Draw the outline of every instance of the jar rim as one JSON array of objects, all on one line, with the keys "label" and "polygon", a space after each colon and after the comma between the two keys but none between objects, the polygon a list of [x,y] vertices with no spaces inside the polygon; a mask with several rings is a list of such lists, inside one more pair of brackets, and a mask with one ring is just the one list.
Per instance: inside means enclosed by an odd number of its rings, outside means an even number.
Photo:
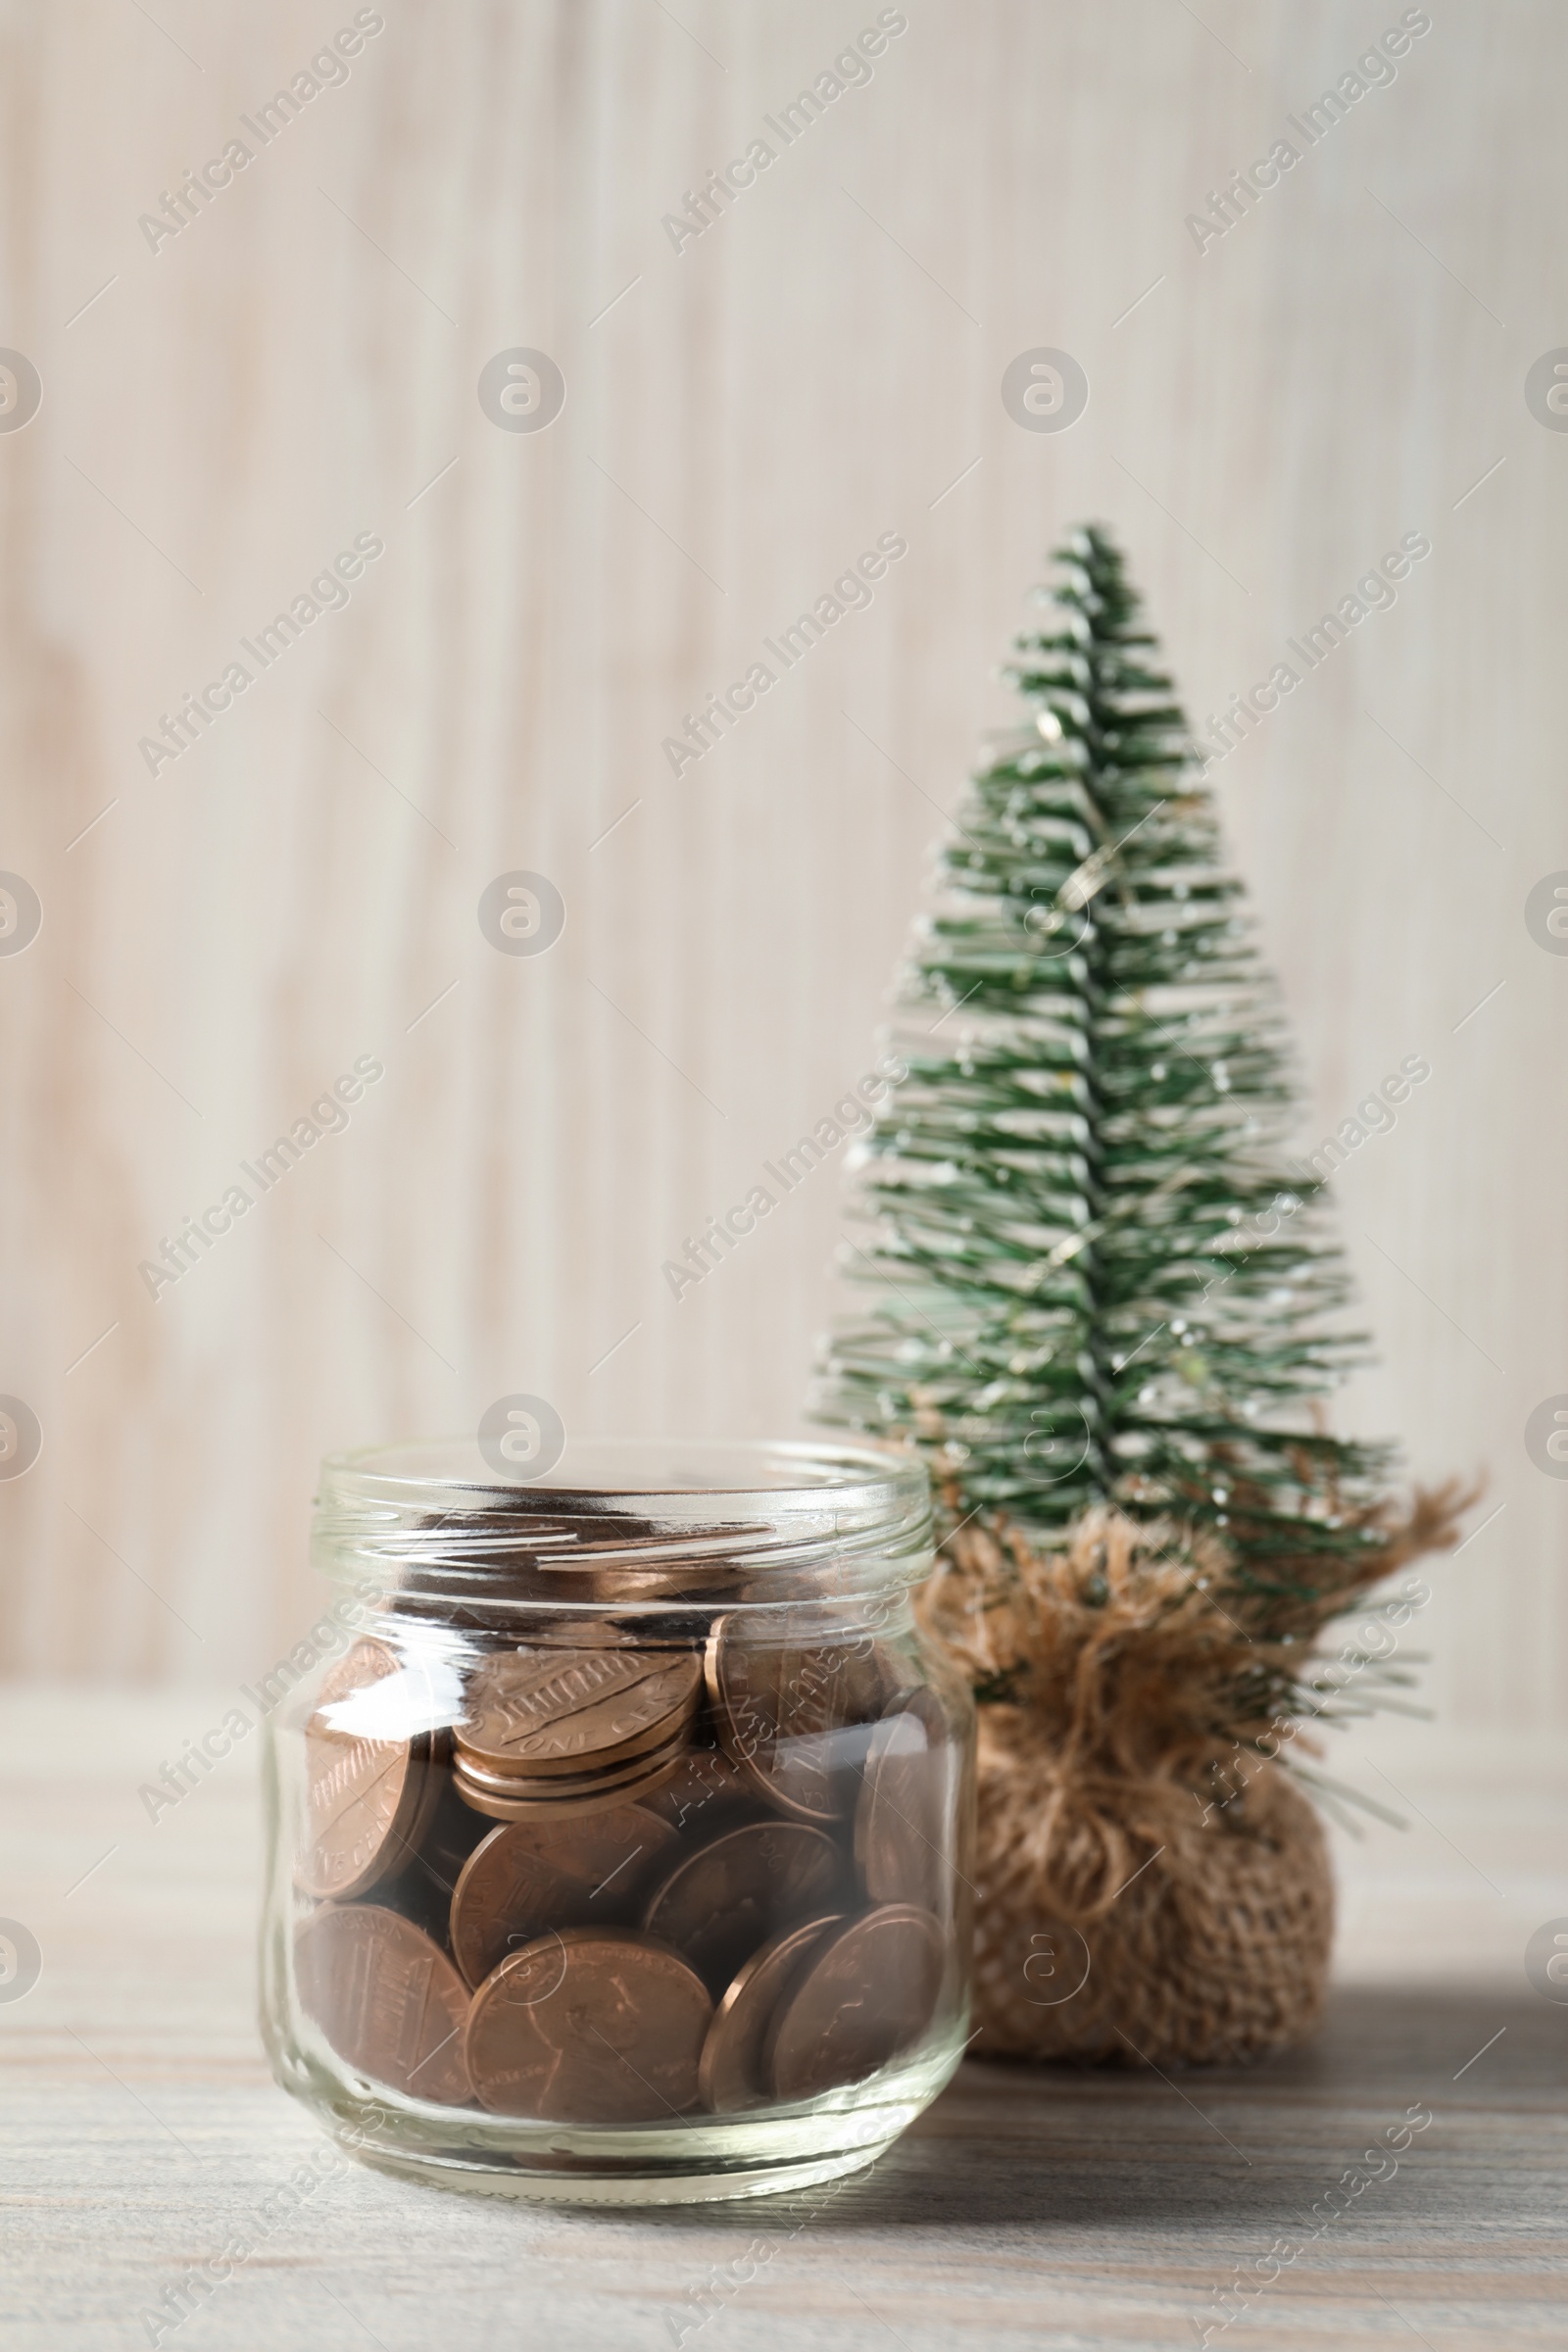
[{"label": "jar rim", "polygon": [[617,1606],[664,1606],[693,1585],[710,1590],[732,1576],[744,1582],[750,1601],[804,1598],[831,1568],[833,1589],[918,1581],[930,1561],[932,1517],[928,1471],[917,1453],[871,1443],[709,1439],[622,1439],[574,1442],[552,1470],[533,1479],[503,1476],[471,1436],[358,1447],[328,1454],[322,1462],[313,1532],[313,1557],[327,1574],[391,1573],[407,1594],[530,1603],[546,1597],[567,1606],[603,1605],[607,1578],[613,1582]]}]

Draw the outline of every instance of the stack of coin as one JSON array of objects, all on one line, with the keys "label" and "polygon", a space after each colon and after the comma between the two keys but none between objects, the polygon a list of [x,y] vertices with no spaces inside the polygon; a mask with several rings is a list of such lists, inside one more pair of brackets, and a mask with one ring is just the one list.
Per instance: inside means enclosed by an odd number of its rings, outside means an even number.
[{"label": "stack of coin", "polygon": [[720,2116],[811,2099],[871,2076],[920,2043],[956,1988],[956,1836],[962,1757],[939,1700],[887,1646],[863,1635],[838,1643],[736,1613],[703,1622],[685,1642],[615,1626],[544,1626],[529,1645],[491,1650],[467,1668],[450,1730],[429,1729],[412,1628],[361,1642],[329,1675],[304,1733],[309,1781],[298,1890],[317,1904],[296,1932],[296,1980],[301,2003],[351,2068],[408,2097],[564,2125],[659,2123],[702,2109]]},{"label": "stack of coin", "polygon": [[690,1650],[634,1648],[582,1642],[574,1648],[551,1644],[497,1653],[477,1669],[468,1684],[466,1711],[454,1731],[456,1785],[465,1801],[483,1814],[508,1822],[576,1813],[626,1803],[673,1774],[685,1748],[702,1687],[701,1664]]}]

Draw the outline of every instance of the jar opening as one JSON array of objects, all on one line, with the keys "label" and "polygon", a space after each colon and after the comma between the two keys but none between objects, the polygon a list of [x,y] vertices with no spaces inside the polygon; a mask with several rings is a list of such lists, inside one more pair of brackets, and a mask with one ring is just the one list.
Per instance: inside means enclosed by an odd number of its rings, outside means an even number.
[{"label": "jar opening", "polygon": [[636,1608],[726,1595],[763,1604],[845,1594],[919,1581],[931,1559],[931,1505],[927,1471],[916,1455],[882,1446],[700,1440],[592,1441],[570,1446],[553,1468],[537,1478],[503,1473],[472,1437],[358,1449],[326,1458],[317,1500],[312,1556],[329,1576],[379,1578],[409,1594],[462,1600]]}]

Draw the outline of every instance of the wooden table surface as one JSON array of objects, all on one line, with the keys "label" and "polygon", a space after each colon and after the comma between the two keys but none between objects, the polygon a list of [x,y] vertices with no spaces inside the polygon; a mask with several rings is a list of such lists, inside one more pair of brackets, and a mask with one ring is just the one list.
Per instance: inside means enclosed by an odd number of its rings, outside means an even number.
[{"label": "wooden table surface", "polygon": [[[956,2341],[1079,2347],[1224,2346],[1560,2346],[1567,2338],[1568,2018],[1463,1931],[1457,1908],[1494,1899],[1436,1877],[1439,1830],[1422,1883],[1430,1918],[1453,1920],[1460,1974],[1413,1943],[1404,1974],[1388,1942],[1351,1936],[1325,2029],[1312,2048],[1250,2071],[1157,2076],[1015,2069],[971,2061],[938,2104],[872,2171],[831,2191],[702,2209],[582,2213],[459,2196],[340,2164],[160,2341],[193,2352],[309,2346],[631,2348],[930,2347]],[[0,1914],[25,1922],[43,1949],[43,1976],[25,1998],[0,2003],[4,2217],[0,2291],[8,2345],[86,2352],[152,2341],[145,2314],[222,2246],[324,2141],[307,2115],[271,2084],[255,2029],[254,1927],[259,1866],[254,1758],[240,1756],[152,1825],[134,1792],[205,1719],[198,1699],[5,1696]],[[1308,2209],[1413,2107],[1433,2117],[1387,2177],[1321,2228]],[[1219,2326],[1239,2265],[1254,2281],[1241,2316]],[[1367,1917],[1364,1886],[1347,1911]]]}]

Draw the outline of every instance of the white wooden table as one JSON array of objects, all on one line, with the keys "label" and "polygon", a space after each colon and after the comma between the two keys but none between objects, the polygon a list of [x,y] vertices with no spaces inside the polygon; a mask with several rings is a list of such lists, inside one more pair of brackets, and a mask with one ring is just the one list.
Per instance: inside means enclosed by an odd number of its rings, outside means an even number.
[{"label": "white wooden table", "polygon": [[[1018,2070],[971,2062],[932,2112],[870,2173],[828,2194],[627,2216],[538,2209],[428,2190],[344,2165],[281,2218],[253,2256],[160,2338],[189,2352],[314,2346],[652,2348],[931,2347],[953,2342],[1123,2347],[1224,2346],[1560,2346],[1568,2336],[1568,2013],[1534,1994],[1516,1964],[1522,1934],[1560,1892],[1560,1839],[1513,1856],[1493,1839],[1481,1857],[1517,1916],[1490,1927],[1489,1896],[1441,1823],[1405,1856],[1372,1853],[1349,1887],[1341,1984],[1316,2046],[1250,2072],[1157,2077]],[[43,1977],[24,1999],[0,2004],[5,2342],[33,2352],[91,2352],[151,2341],[143,2316],[235,2234],[257,2234],[256,2212],[325,2141],[269,2078],[253,2019],[258,1814],[252,1758],[241,1754],[153,1826],[135,1791],[209,1717],[196,1697],[0,1693],[5,1777],[0,1914],[25,1921],[43,1946]],[[1434,2118],[1388,2178],[1313,2238],[1312,2203],[1415,2105]],[[1239,2265],[1261,2290],[1230,2328],[1216,2326]]]}]

